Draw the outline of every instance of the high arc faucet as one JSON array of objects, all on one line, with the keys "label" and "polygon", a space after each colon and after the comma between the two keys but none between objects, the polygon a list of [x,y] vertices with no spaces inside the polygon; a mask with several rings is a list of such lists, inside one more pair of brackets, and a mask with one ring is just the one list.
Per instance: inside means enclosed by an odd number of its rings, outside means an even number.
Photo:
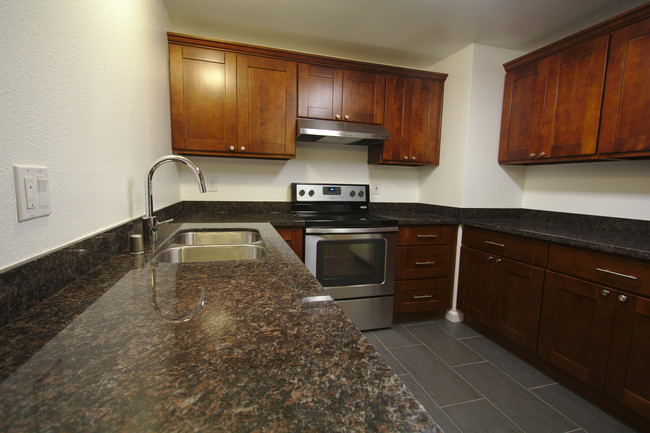
[{"label": "high arc faucet", "polygon": [[146,201],[145,210],[145,214],[143,218],[143,237],[145,242],[157,240],[157,230],[161,223],[157,222],[156,218],[153,214],[153,203],[152,180],[154,172],[162,165],[168,162],[178,162],[184,164],[192,170],[196,176],[200,192],[204,194],[207,190],[202,172],[197,165],[187,158],[179,155],[168,155],[160,158],[153,162],[148,171],[145,182],[145,195]]}]

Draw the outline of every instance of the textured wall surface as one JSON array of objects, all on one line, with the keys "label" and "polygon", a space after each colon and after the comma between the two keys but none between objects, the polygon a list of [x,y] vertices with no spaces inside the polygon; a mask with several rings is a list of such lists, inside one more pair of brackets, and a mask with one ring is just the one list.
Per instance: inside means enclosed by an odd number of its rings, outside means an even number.
[{"label": "textured wall surface", "polygon": [[[0,8],[2,26],[0,74],[0,152],[0,270],[121,223],[144,213],[144,179],[146,170],[153,160],[170,151],[169,101],[166,32],[171,27],[166,10],[158,0],[95,2],[63,0],[44,2],[29,0],[2,2]],[[52,215],[21,223],[17,222],[12,164],[44,165],[49,168]],[[171,167],[156,175],[156,207],[178,201],[177,170]]]}]

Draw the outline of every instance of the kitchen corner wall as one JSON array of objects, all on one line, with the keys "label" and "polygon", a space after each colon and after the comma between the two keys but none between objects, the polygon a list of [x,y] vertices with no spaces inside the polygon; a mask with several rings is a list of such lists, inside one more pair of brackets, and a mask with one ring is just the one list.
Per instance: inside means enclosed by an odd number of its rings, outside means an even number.
[{"label": "kitchen corner wall", "polygon": [[419,187],[421,203],[470,208],[498,207],[509,208],[522,208],[646,220],[650,220],[650,160],[597,162],[576,164],[558,164],[539,166],[500,166],[497,161],[504,79],[505,75],[502,64],[525,53],[477,44],[473,44],[434,65],[429,69],[450,74],[445,86],[440,167],[424,169]]},{"label": "kitchen corner wall", "polygon": [[[0,76],[0,132],[2,157],[0,161],[0,270],[125,222],[144,213],[144,181],[147,168],[159,156],[170,153],[169,93],[166,31],[172,27],[165,8],[159,0],[120,0],[105,2],[75,0],[49,1],[24,0],[1,2],[2,26]],[[49,169],[51,203],[51,216],[18,223],[12,168],[14,164],[44,165]],[[156,208],[180,201],[176,167],[163,167],[155,176]]]}]

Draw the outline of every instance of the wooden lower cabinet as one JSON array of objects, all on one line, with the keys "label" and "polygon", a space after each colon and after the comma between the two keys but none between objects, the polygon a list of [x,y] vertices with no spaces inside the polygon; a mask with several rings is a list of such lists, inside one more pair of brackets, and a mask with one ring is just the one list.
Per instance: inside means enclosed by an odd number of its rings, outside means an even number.
[{"label": "wooden lower cabinet", "polygon": [[584,395],[607,408],[642,431],[650,433],[650,262],[568,246],[554,244],[488,230],[465,227],[461,251],[458,296],[458,309],[464,313],[467,322]]},{"label": "wooden lower cabinet", "polygon": [[596,284],[548,271],[546,277],[538,350],[539,356],[567,373],[599,390],[603,388],[613,316],[615,295],[608,290]]},{"label": "wooden lower cabinet", "polygon": [[457,226],[432,226],[421,225],[399,227],[398,236],[395,297],[393,322],[403,322],[444,316],[446,308],[450,308],[454,269],[454,261]]},{"label": "wooden lower cabinet", "polygon": [[605,392],[627,407],[640,414],[650,422],[650,299],[622,293],[618,293],[616,297],[613,324],[605,384]]},{"label": "wooden lower cabinet", "polygon": [[[458,307],[467,318],[478,322],[518,345],[532,352],[536,351],[544,274],[544,269],[525,262],[542,260],[534,257],[545,257],[545,244],[540,242],[489,231],[467,228],[464,235],[460,263]],[[501,254],[497,255],[492,251],[482,251],[465,245],[479,246],[486,245],[486,249],[499,249]],[[507,256],[516,257],[518,261]]]},{"label": "wooden lower cabinet", "polygon": [[297,228],[293,227],[276,227],[276,230],[285,241],[292,249],[299,258],[304,261],[304,251],[303,230],[301,227]]}]

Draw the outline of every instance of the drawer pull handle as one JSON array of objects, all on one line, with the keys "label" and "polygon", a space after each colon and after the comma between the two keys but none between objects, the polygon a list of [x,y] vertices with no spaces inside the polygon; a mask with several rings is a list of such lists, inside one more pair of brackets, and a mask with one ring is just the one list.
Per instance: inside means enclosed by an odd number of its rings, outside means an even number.
[{"label": "drawer pull handle", "polygon": [[485,242],[485,243],[495,246],[501,247],[505,247],[505,244],[497,243],[498,242],[488,241],[487,240],[483,242]]},{"label": "drawer pull handle", "polygon": [[622,302],[626,302],[628,298],[626,297],[628,296],[623,295],[619,295],[618,298],[619,301]]},{"label": "drawer pull handle", "polygon": [[624,274],[609,270],[596,267],[596,270],[600,272],[625,278],[633,280],[637,280],[636,276]]},{"label": "drawer pull handle", "polygon": [[418,234],[417,237],[420,238],[435,238],[438,236],[435,234]]},{"label": "drawer pull handle", "polygon": [[415,262],[415,265],[419,266],[424,265],[432,265],[436,263],[432,261],[428,261],[426,262]]},{"label": "drawer pull handle", "polygon": [[610,293],[610,291],[608,290],[603,289],[601,293],[604,296],[608,296]]},{"label": "drawer pull handle", "polygon": [[432,295],[420,295],[418,296],[413,296],[413,299],[426,299],[431,298],[434,296]]}]

